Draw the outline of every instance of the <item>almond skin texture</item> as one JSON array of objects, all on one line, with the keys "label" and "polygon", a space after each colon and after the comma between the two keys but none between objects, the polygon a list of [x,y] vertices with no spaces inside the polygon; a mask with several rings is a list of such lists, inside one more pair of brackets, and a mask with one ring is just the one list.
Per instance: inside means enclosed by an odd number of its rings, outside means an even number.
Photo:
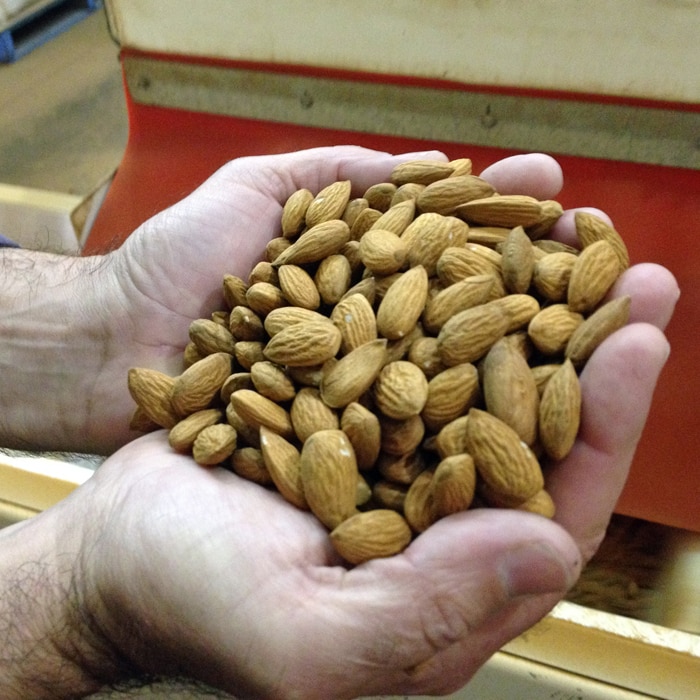
[{"label": "almond skin texture", "polygon": [[128,373],[128,389],[132,397],[143,414],[151,421],[161,427],[168,429],[172,428],[179,420],[180,416],[173,406],[171,400],[175,379],[159,371],[146,368],[131,368]]},{"label": "almond skin texture", "polygon": [[275,364],[303,367],[318,365],[335,356],[339,349],[342,339],[340,331],[329,319],[321,321],[311,321],[307,323],[297,323],[282,330],[270,339],[264,350],[264,356]]},{"label": "almond skin texture", "polygon": [[571,361],[567,359],[549,379],[544,389],[539,409],[539,432],[541,444],[548,455],[555,460],[561,460],[567,456],[574,444],[580,424],[581,406],[581,390],[577,374]]},{"label": "almond skin texture", "polygon": [[600,240],[583,249],[572,269],[567,294],[567,302],[572,310],[583,313],[592,311],[603,299],[619,276],[620,270],[619,258],[613,246],[607,240]]},{"label": "almond skin texture", "polygon": [[322,400],[318,389],[311,387],[303,387],[297,392],[290,409],[290,415],[296,436],[302,443],[315,432],[319,430],[339,428],[339,419],[337,413]]},{"label": "almond skin texture", "polygon": [[468,413],[469,419],[466,423],[466,439],[469,453],[473,456],[478,471],[482,479],[491,490],[513,502],[524,502],[544,487],[544,480],[538,459],[512,428],[499,419],[484,411],[474,408]]},{"label": "almond skin texture", "polygon": [[243,421],[256,430],[264,426],[286,438],[291,438],[294,434],[293,428],[289,414],[283,407],[253,390],[242,389],[232,393],[230,399],[231,405]]},{"label": "almond skin texture", "polygon": [[539,395],[533,374],[526,360],[513,344],[504,339],[494,344],[484,359],[482,371],[482,381],[485,403],[489,413],[499,418],[513,429],[526,444],[533,445],[538,435]]},{"label": "almond skin texture", "polygon": [[343,246],[350,238],[350,229],[346,223],[338,219],[333,219],[313,226],[303,233],[272,262],[273,266],[278,267],[284,264],[295,264],[299,265],[319,261],[328,256],[339,252]]},{"label": "almond skin texture", "polygon": [[289,238],[294,237],[299,234],[305,225],[306,213],[309,206],[315,197],[310,190],[303,188],[294,192],[287,200],[284,205],[281,220],[281,230],[283,238]]},{"label": "almond skin texture", "polygon": [[184,416],[209,407],[212,401],[218,394],[222,385],[231,372],[231,355],[224,353],[215,353],[205,357],[189,367],[177,377],[173,386],[171,402],[178,415]]},{"label": "almond skin texture", "polygon": [[375,401],[378,408],[382,413],[390,418],[401,420],[410,418],[419,414],[423,409],[428,397],[428,382],[421,369],[409,361],[396,361],[388,364],[378,373],[373,392]]},{"label": "almond skin texture", "polygon": [[476,367],[470,363],[461,363],[445,370],[434,376],[428,383],[428,396],[421,415],[427,427],[433,432],[437,432],[448,423],[465,413],[475,404],[480,394],[478,373]]},{"label": "almond skin texture", "polygon": [[412,538],[412,532],[405,519],[393,509],[376,509],[354,515],[336,527],[330,534],[331,541],[338,554],[348,563],[356,565],[372,559],[392,556],[401,552],[407,547]]},{"label": "almond skin texture", "polygon": [[615,331],[624,326],[629,319],[631,300],[629,296],[623,296],[608,302],[601,306],[578,326],[570,338],[565,350],[566,357],[570,359],[577,368],[582,367],[593,352],[603,340]]},{"label": "almond skin texture", "polygon": [[544,308],[533,317],[528,326],[528,336],[539,351],[547,355],[555,355],[563,352],[572,334],[584,319],[582,314],[572,311],[567,304],[554,304]]},{"label": "almond skin texture", "polygon": [[379,420],[374,413],[359,403],[353,402],[346,406],[341,416],[340,427],[345,433],[353,446],[359,470],[367,470],[375,465],[381,448],[381,429]]},{"label": "almond skin texture", "polygon": [[312,200],[308,205],[305,212],[305,222],[308,227],[313,227],[317,225],[330,220],[339,219],[342,215],[349,201],[351,192],[351,181],[344,180],[335,182],[322,189]]},{"label": "almond skin texture", "polygon": [[301,474],[301,464],[299,452],[295,446],[271,430],[263,426],[260,430],[260,447],[265,465],[272,480],[282,497],[290,503],[303,510],[308,510],[308,505],[305,497]]},{"label": "almond skin texture", "polygon": [[204,410],[196,412],[179,421],[169,432],[168,439],[170,446],[177,451],[186,453],[191,450],[197,436],[204,428],[222,421],[223,413],[220,409],[204,409]]},{"label": "almond skin texture", "polygon": [[444,364],[448,366],[473,362],[481,358],[495,342],[505,335],[510,321],[508,314],[499,307],[489,304],[477,306],[460,312],[448,320],[442,327],[438,335],[438,345],[440,357]]},{"label": "almond skin texture", "polygon": [[316,517],[327,527],[332,530],[356,512],[356,497],[359,474],[352,445],[342,430],[323,430],[315,433],[308,438],[302,447],[300,461],[300,471],[304,494],[309,507]]},{"label": "almond skin texture", "polygon": [[468,509],[473,500],[476,484],[476,471],[474,461],[468,453],[463,453],[445,458],[438,464],[431,482],[432,498],[432,503],[437,519]]},{"label": "almond skin texture", "polygon": [[321,396],[326,404],[333,408],[342,408],[353,402],[357,401],[372,385],[385,364],[387,340],[383,339],[377,339],[359,346],[340,359],[322,378],[320,388]]},{"label": "almond skin texture", "polygon": [[219,464],[230,457],[236,448],[237,440],[237,433],[233,427],[225,423],[220,423],[205,427],[199,433],[194,441],[192,448],[192,454],[196,463],[205,466],[213,466]]},{"label": "almond skin texture", "polygon": [[377,329],[375,313],[370,302],[363,294],[357,293],[347,296],[337,303],[330,314],[330,318],[340,331],[341,335],[341,351],[344,355],[356,348],[377,338]]},{"label": "almond skin texture", "polygon": [[377,327],[380,334],[390,340],[403,338],[414,328],[424,309],[428,294],[428,276],[424,267],[418,265],[401,274],[391,285],[382,299],[377,312]]}]

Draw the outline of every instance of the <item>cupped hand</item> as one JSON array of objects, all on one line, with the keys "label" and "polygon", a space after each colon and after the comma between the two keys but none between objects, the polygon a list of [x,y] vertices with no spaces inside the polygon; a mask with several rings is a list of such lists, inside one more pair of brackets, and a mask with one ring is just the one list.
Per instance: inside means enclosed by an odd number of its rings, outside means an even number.
[{"label": "cupped hand", "polygon": [[[663,267],[642,264],[627,270],[612,293],[632,295],[632,320],[598,347],[581,375],[584,409],[579,437],[570,455],[547,473],[547,487],[558,506],[555,521],[516,511],[479,509],[444,518],[422,534],[400,555],[347,569],[334,555],[324,528],[309,514],[298,510],[276,495],[227,471],[196,466],[189,457],[172,452],[162,431],[136,440],[112,456],[74,497],[81,500],[91,527],[86,530],[81,585],[86,606],[109,642],[140,669],[162,673],[184,673],[244,697],[343,698],[384,694],[439,694],[459,689],[495,651],[539,620],[563,597],[600,542],[624,481],[643,427],[656,381],[670,350],[662,332],[678,295],[674,279]],[[207,277],[243,269],[259,256],[261,242],[274,234],[281,201],[300,185],[317,189],[328,181],[367,173],[367,165],[380,163],[372,179],[384,177],[392,159],[356,152],[349,160],[341,158],[323,175],[316,174],[314,153],[270,160],[259,170],[252,161],[228,166],[177,211],[149,223],[128,245],[134,293],[145,300],[160,295],[170,318],[203,313],[201,292],[216,287]],[[503,160],[483,173],[502,191],[534,192],[539,197],[554,197],[562,179],[557,164],[542,155]],[[189,292],[182,292],[146,253],[158,238],[161,250],[168,235],[168,230],[184,230],[168,245],[170,264],[180,255],[192,261],[192,250],[214,245],[189,238],[230,235],[231,261],[217,261],[212,273],[195,264]],[[566,214],[556,232],[562,239],[571,234],[572,217]],[[231,221],[249,222],[248,237]],[[294,162],[295,176],[284,168]]]}]

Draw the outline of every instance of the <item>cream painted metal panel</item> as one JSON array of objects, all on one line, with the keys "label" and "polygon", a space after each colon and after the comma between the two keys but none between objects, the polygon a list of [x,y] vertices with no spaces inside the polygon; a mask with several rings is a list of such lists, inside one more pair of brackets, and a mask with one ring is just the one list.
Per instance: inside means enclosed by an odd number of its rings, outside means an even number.
[{"label": "cream painted metal panel", "polygon": [[195,6],[188,0],[107,0],[106,6],[114,34],[123,46],[139,50],[237,60],[269,62],[412,76],[494,86],[546,89],[694,103],[700,103],[700,0],[590,0],[584,3],[544,0],[516,3],[505,0],[356,0],[352,3],[303,0],[213,0]]}]

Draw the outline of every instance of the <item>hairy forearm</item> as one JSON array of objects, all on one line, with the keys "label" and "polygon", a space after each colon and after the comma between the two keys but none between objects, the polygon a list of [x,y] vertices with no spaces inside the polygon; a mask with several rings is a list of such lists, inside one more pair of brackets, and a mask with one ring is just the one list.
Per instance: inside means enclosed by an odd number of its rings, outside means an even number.
[{"label": "hairy forearm", "polygon": [[29,449],[90,449],[91,432],[88,425],[93,387],[105,357],[105,327],[98,310],[99,300],[98,287],[99,271],[108,258],[79,258],[15,249],[0,249],[0,416],[0,445]]},{"label": "hairy forearm", "polygon": [[120,659],[100,635],[85,599],[80,560],[80,527],[71,527],[65,519],[70,509],[62,507],[0,531],[0,697],[6,700],[42,700],[83,697],[130,672],[121,666]]}]

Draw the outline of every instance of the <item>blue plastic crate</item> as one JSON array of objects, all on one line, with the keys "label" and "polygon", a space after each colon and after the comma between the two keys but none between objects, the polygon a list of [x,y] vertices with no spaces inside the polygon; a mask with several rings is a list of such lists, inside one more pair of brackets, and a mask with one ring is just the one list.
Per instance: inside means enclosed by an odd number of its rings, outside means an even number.
[{"label": "blue plastic crate", "polygon": [[53,2],[43,3],[33,12],[22,13],[18,19],[0,32],[0,62],[7,63],[12,63],[71,27],[102,6],[102,0],[57,0]]}]

